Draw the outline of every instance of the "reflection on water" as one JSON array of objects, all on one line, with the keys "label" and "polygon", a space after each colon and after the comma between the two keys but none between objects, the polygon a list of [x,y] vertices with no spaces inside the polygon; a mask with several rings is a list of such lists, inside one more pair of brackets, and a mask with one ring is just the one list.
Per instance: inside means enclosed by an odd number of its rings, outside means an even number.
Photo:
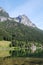
[{"label": "reflection on water", "polygon": [[21,57],[17,58],[5,57],[7,58],[0,58],[0,65],[43,65],[43,59],[39,58],[19,58]]},{"label": "reflection on water", "polygon": [[31,63],[27,64],[20,64],[23,65],[43,65],[43,64],[38,64]]},{"label": "reflection on water", "polygon": [[43,65],[43,63],[41,62],[37,63],[33,62],[28,62],[26,63],[25,61],[24,65]]}]

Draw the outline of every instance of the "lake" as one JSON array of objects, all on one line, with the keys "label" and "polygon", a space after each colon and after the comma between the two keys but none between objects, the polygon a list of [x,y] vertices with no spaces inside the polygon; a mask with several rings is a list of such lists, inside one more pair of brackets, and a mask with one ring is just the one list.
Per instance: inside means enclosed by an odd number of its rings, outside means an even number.
[{"label": "lake", "polygon": [[43,65],[43,58],[27,58],[29,57],[25,58],[21,57],[16,58],[12,57],[14,58],[10,57],[5,57],[7,58],[0,58],[0,65]]}]

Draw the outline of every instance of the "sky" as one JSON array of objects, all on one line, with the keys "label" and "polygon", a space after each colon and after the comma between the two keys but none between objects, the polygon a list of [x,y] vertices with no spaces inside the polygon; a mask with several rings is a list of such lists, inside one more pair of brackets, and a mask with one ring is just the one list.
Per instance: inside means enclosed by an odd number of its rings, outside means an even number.
[{"label": "sky", "polygon": [[4,8],[6,12],[7,11],[11,17],[16,17],[20,15],[26,15],[37,27],[43,30],[43,0],[0,0],[0,7]]}]

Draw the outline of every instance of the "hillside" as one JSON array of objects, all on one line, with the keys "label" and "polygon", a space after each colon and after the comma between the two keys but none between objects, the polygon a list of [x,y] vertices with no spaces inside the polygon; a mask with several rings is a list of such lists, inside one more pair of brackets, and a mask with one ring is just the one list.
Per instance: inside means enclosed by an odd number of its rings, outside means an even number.
[{"label": "hillside", "polygon": [[0,22],[0,37],[1,35],[0,39],[3,39],[4,36],[9,38],[10,35],[10,39],[8,40],[10,40],[12,35],[15,35],[14,39],[19,40],[21,40],[24,41],[22,40],[27,41],[34,41],[43,42],[43,31],[35,27],[36,28],[32,27],[29,27],[23,24],[15,22],[16,21],[11,21],[7,20],[9,21]]}]

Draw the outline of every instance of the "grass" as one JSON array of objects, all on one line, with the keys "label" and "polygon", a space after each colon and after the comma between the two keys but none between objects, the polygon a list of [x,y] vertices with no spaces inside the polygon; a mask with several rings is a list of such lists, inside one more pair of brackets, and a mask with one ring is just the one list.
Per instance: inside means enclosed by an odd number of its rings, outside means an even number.
[{"label": "grass", "polygon": [[5,57],[10,56],[10,55],[9,51],[12,50],[14,50],[14,47],[10,47],[8,46],[12,43],[9,41],[0,41],[0,57]]},{"label": "grass", "polygon": [[0,57],[5,57],[10,56],[9,51],[8,49],[8,51],[4,50],[2,51],[1,49],[0,53]]},{"label": "grass", "polygon": [[10,49],[9,44],[12,42],[8,41],[0,41],[0,57],[3,57],[10,56],[9,51]]},{"label": "grass", "polygon": [[9,44],[12,42],[8,41],[0,41],[0,47],[9,47]]}]

